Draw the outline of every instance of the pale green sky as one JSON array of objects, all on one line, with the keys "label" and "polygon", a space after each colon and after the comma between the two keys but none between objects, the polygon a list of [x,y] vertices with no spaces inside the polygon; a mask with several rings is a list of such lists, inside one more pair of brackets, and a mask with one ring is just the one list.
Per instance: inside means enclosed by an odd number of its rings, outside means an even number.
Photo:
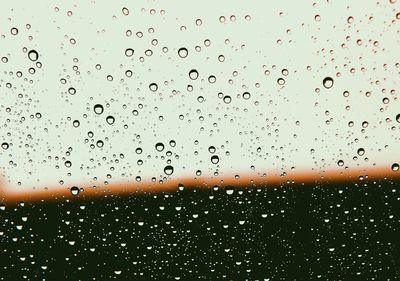
[{"label": "pale green sky", "polygon": [[[101,183],[109,173],[114,181],[133,181],[137,175],[144,180],[165,178],[164,168],[168,165],[175,167],[171,177],[196,176],[196,171],[201,170],[203,175],[212,175],[217,171],[221,177],[225,175],[277,171],[320,169],[339,169],[385,165],[389,167],[399,160],[399,125],[394,118],[400,113],[398,97],[399,55],[398,3],[367,1],[326,1],[313,5],[312,1],[149,1],[140,3],[131,1],[62,1],[56,6],[53,1],[16,1],[0,10],[0,57],[6,58],[0,65],[0,92],[1,142],[9,144],[8,149],[0,149],[1,172],[9,182],[9,186],[16,186],[19,180],[25,188],[55,185],[62,179],[66,187],[78,182],[93,182],[95,176]],[[36,50],[40,55],[36,63],[28,59],[28,50]],[[334,83],[330,89],[325,89],[322,82],[325,77],[333,77]],[[178,48],[188,48],[188,55],[185,59],[178,56]],[[95,104],[104,105],[104,112],[98,116],[93,109]],[[194,68],[200,73],[196,80],[190,80],[189,73]],[[114,116],[115,122],[110,126],[106,121],[106,116]],[[148,88],[151,82],[159,85],[155,93]],[[165,147],[161,153],[154,148],[161,141]],[[131,57],[124,56],[129,47],[135,52]],[[213,155],[220,157],[217,164],[210,163]],[[80,120],[80,127],[73,127],[73,120]],[[18,28],[18,35],[10,34],[13,27]],[[129,9],[129,15],[122,14],[123,6]],[[105,143],[100,149],[96,144],[99,139]],[[73,96],[68,91],[72,86],[77,91]],[[217,77],[214,83],[208,82],[211,75]],[[250,92],[250,98],[244,99],[243,92]],[[208,152],[210,145],[217,150],[213,153]],[[177,143],[173,148],[169,144],[170,139]],[[278,78],[284,78],[284,84],[278,84]],[[66,167],[65,161],[71,161],[72,167]],[[344,161],[344,166],[338,166],[339,159]],[[141,155],[134,152],[138,148],[142,149]],[[87,137],[90,130],[95,136]],[[33,117],[38,112],[42,118]]]}]

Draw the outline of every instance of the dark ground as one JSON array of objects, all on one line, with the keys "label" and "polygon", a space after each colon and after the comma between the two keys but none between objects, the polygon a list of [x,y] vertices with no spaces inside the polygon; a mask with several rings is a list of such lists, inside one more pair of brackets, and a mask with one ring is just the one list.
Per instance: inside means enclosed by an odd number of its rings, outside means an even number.
[{"label": "dark ground", "polygon": [[26,203],[22,206],[3,206],[0,215],[2,224],[0,228],[0,280],[185,280],[400,280],[400,193],[399,182],[381,181],[309,186],[262,187],[245,189],[238,188],[229,196],[225,190],[205,190],[187,189],[175,192],[118,197],[83,199],[73,198],[69,201]]}]

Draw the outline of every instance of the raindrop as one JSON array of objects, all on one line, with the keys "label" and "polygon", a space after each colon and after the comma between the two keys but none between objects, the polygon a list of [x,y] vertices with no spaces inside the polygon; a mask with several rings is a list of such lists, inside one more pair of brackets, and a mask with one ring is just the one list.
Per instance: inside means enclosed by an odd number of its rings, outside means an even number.
[{"label": "raindrop", "polygon": [[66,161],[65,162],[65,166],[68,168],[72,166],[72,162],[68,160]]},{"label": "raindrop", "polygon": [[210,153],[214,153],[216,150],[217,149],[213,146],[210,146],[208,149],[208,150]]},{"label": "raindrop", "polygon": [[74,186],[70,188],[70,191],[73,196],[77,196],[78,195],[80,191],[78,187]]},{"label": "raindrop", "polygon": [[399,170],[399,164],[397,163],[393,163],[391,167],[392,171],[396,171],[395,172]]},{"label": "raindrop", "polygon": [[217,164],[219,161],[219,157],[216,155],[214,155],[211,157],[211,161],[213,164]]},{"label": "raindrop", "polygon": [[31,61],[35,61],[38,60],[39,55],[37,51],[35,50],[30,50],[28,53],[28,57]]},{"label": "raindrop", "polygon": [[365,150],[363,148],[359,148],[357,151],[357,153],[360,157],[361,156],[365,154]]},{"label": "raindrop", "polygon": [[96,104],[94,107],[94,112],[99,115],[103,113],[104,109],[104,107],[100,104]]},{"label": "raindrop", "polygon": [[75,95],[76,93],[76,89],[72,87],[71,86],[68,90],[68,93],[71,95]]},{"label": "raindrop", "polygon": [[171,175],[174,171],[173,167],[170,165],[166,166],[164,169],[164,173],[167,175]]},{"label": "raindrop", "polygon": [[158,85],[156,83],[152,83],[149,85],[149,89],[154,92],[156,92],[158,89]]},{"label": "raindrop", "polygon": [[327,77],[323,79],[323,85],[326,89],[330,89],[333,86],[334,82],[332,78],[331,77]]},{"label": "raindrop", "polygon": [[125,51],[125,55],[128,57],[129,57],[133,56],[134,52],[135,51],[131,48],[127,48]]},{"label": "raindrop", "polygon": [[179,57],[184,58],[186,58],[188,55],[188,50],[185,48],[180,48],[178,51],[178,53]]},{"label": "raindrop", "polygon": [[104,146],[104,142],[102,140],[98,140],[96,143],[97,147],[101,148],[102,147]]},{"label": "raindrop", "polygon": [[18,33],[18,29],[14,27],[12,28],[11,29],[11,34],[13,35],[17,35]]},{"label": "raindrop", "polygon": [[159,152],[163,151],[164,149],[164,144],[159,142],[159,144],[158,142],[155,146],[155,149]]},{"label": "raindrop", "polygon": [[337,163],[338,166],[343,166],[344,165],[344,161],[343,160],[339,160]]},{"label": "raindrop", "polygon": [[191,70],[190,70],[189,74],[189,78],[192,80],[196,80],[198,78],[199,74],[197,70],[193,69]]},{"label": "raindrop", "polygon": [[114,124],[115,120],[116,119],[112,116],[107,116],[106,118],[106,122],[110,125]]},{"label": "raindrop", "polygon": [[7,142],[3,142],[1,145],[1,147],[5,150],[7,150],[9,148],[9,144]]},{"label": "raindrop", "polygon": [[399,124],[400,122],[400,114],[397,114],[396,116],[396,120]]},{"label": "raindrop", "polygon": [[247,100],[250,99],[251,96],[249,92],[244,92],[242,95],[243,99]]},{"label": "raindrop", "polygon": [[231,101],[231,97],[227,95],[226,97],[225,95],[223,99],[224,103],[229,104]]},{"label": "raindrop", "polygon": [[78,120],[74,120],[73,122],[73,126],[76,128],[80,126],[80,121]]},{"label": "raindrop", "polygon": [[122,8],[122,12],[125,16],[129,15],[129,9],[125,7]]}]

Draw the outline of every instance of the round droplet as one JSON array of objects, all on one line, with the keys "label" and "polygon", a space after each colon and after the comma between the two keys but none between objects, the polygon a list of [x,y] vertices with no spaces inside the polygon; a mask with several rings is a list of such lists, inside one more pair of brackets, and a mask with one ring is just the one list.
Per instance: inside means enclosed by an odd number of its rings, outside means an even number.
[{"label": "round droplet", "polygon": [[107,116],[106,118],[106,122],[110,125],[114,124],[115,120],[116,119],[112,116]]},{"label": "round droplet", "polygon": [[10,29],[12,30],[10,31],[12,35],[17,35],[18,33],[18,29],[14,27]]},{"label": "round droplet", "polygon": [[97,147],[101,148],[102,147],[104,146],[104,142],[102,140],[98,140],[96,143]]},{"label": "round droplet", "polygon": [[250,99],[251,95],[249,92],[244,92],[242,95],[243,99],[247,100]]},{"label": "round droplet", "polygon": [[7,142],[3,142],[1,145],[1,147],[5,150],[7,150],[9,148],[9,144]]},{"label": "round droplet", "polygon": [[176,142],[174,140],[170,140],[170,142],[169,143],[171,147],[175,147],[176,146]]},{"label": "round droplet", "polygon": [[185,48],[180,48],[178,51],[178,53],[179,57],[184,58],[186,58],[188,55],[188,50]]},{"label": "round droplet", "polygon": [[365,150],[363,148],[359,148],[357,151],[357,153],[360,157],[361,156],[365,154]]},{"label": "round droplet", "polygon": [[400,114],[397,114],[396,116],[396,120],[399,124],[400,122]]},{"label": "round droplet", "polygon": [[226,97],[225,95],[223,99],[224,103],[229,104],[231,101],[231,97],[227,95]]},{"label": "round droplet", "polygon": [[66,161],[65,162],[65,166],[68,168],[72,166],[72,162],[68,160]]},{"label": "round droplet", "polygon": [[68,93],[71,95],[75,95],[76,93],[76,89],[72,87],[71,86],[68,90]]},{"label": "round droplet", "polygon": [[37,51],[35,50],[30,50],[28,53],[28,58],[32,61],[37,61],[39,57],[39,55]]},{"label": "round droplet", "polygon": [[155,149],[159,152],[163,151],[164,149],[164,144],[159,142],[159,144],[158,142],[155,146]]},{"label": "round droplet", "polygon": [[228,195],[232,195],[234,191],[233,187],[231,186],[227,186],[226,188],[226,192]]},{"label": "round droplet", "polygon": [[323,79],[323,85],[326,89],[330,89],[333,85],[334,84],[334,80],[330,77],[327,77]]},{"label": "round droplet", "polygon": [[396,171],[395,172],[399,170],[399,164],[397,163],[393,163],[391,167],[392,171]]},{"label": "round droplet", "polygon": [[80,121],[78,120],[74,120],[73,122],[73,126],[76,128],[80,126]]},{"label": "round droplet", "polygon": [[73,196],[77,196],[78,195],[80,191],[78,187],[74,186],[70,188],[70,191]]},{"label": "round droplet", "polygon": [[173,167],[170,165],[166,166],[164,169],[164,173],[167,175],[172,175],[172,174],[174,171]]},{"label": "round droplet", "polygon": [[131,48],[127,48],[125,51],[125,55],[128,57],[129,57],[133,56],[134,52],[135,51]]},{"label": "round droplet", "polygon": [[197,70],[193,69],[191,70],[190,70],[189,74],[189,78],[192,80],[196,80],[198,78],[199,74]]},{"label": "round droplet", "polygon": [[337,163],[338,166],[343,166],[344,165],[344,161],[343,160],[339,160]]},{"label": "round droplet", "polygon": [[219,161],[219,157],[216,155],[214,155],[211,157],[211,161],[213,164],[217,164]]},{"label": "round droplet", "polygon": [[158,85],[156,83],[152,83],[149,85],[149,89],[154,92],[156,92],[158,89]]},{"label": "round droplet", "polygon": [[104,109],[104,107],[100,104],[96,104],[94,107],[94,112],[99,115],[103,113]]},{"label": "round droplet", "polygon": [[217,149],[213,146],[210,146],[208,149],[208,150],[210,153],[214,153],[216,150]]}]

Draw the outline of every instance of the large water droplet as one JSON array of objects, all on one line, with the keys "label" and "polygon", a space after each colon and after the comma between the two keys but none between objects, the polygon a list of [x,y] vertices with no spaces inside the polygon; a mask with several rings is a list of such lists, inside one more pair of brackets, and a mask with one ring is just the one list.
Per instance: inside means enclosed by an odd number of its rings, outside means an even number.
[{"label": "large water droplet", "polygon": [[330,89],[333,85],[334,84],[334,80],[330,77],[325,77],[323,80],[323,85],[326,89]]},{"label": "large water droplet", "polygon": [[70,188],[70,191],[73,196],[77,196],[78,195],[80,191],[78,187],[76,186],[74,186]]},{"label": "large water droplet", "polygon": [[186,58],[188,55],[188,50],[185,48],[180,48],[178,51],[178,53],[179,57],[184,58]]},{"label": "large water droplet", "polygon": [[39,55],[37,51],[35,50],[30,50],[28,53],[28,58],[32,61],[37,61],[39,57]]},{"label": "large water droplet", "polygon": [[199,74],[197,70],[193,69],[191,70],[190,70],[189,74],[189,78],[192,80],[196,80],[198,78]]},{"label": "large water droplet", "polygon": [[156,144],[155,147],[158,152],[160,152],[164,150],[164,144],[159,142],[159,143]]},{"label": "large water droplet", "polygon": [[166,166],[164,169],[164,173],[167,175],[172,175],[173,171],[174,173],[174,168],[170,165]]},{"label": "large water droplet", "polygon": [[94,112],[99,115],[103,113],[104,109],[104,107],[100,104],[96,104],[94,107]]}]

